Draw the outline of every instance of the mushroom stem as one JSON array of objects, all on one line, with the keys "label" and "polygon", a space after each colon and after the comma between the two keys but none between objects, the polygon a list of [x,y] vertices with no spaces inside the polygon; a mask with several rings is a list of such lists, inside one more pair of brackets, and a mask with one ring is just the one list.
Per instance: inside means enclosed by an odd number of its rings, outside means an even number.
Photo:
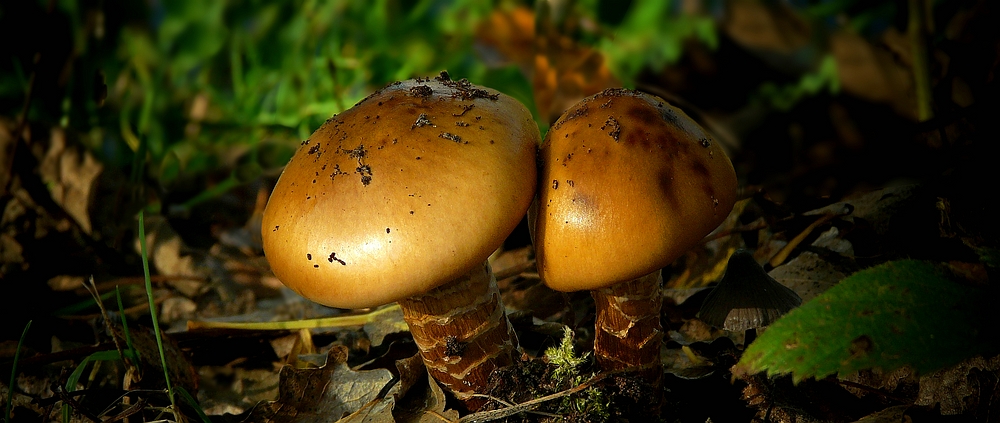
[{"label": "mushroom stem", "polygon": [[659,270],[639,278],[591,291],[596,305],[596,328],[594,348],[596,360],[603,371],[642,368],[640,373],[647,382],[657,385],[662,375],[662,366],[660,360],[660,352],[663,334],[660,318],[660,313],[662,302],[660,287],[662,280],[661,272]]},{"label": "mushroom stem", "polygon": [[398,301],[425,364],[431,375],[474,411],[483,402],[472,396],[477,392],[485,392],[489,375],[493,370],[513,363],[514,353],[518,347],[517,337],[507,318],[496,281],[488,262],[484,262],[464,275],[424,294],[411,297]]}]

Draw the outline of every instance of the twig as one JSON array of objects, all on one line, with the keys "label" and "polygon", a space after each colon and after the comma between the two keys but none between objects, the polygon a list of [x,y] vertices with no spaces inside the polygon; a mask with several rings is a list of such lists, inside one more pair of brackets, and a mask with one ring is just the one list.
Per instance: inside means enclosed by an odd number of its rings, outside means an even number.
[{"label": "twig", "polygon": [[[574,394],[590,387],[608,377],[623,373],[635,371],[637,368],[630,368],[612,371],[599,373],[588,380],[574,387],[552,394],[515,405],[510,406],[502,409],[478,412],[463,417],[453,422],[456,423],[469,423],[482,422],[500,419],[524,412],[531,412],[533,408],[538,406],[545,402]],[[494,399],[491,396],[479,394],[473,396]]]},{"label": "twig", "polygon": [[142,411],[146,404],[146,401],[141,397],[136,404],[130,406],[119,413],[104,420],[103,423],[112,423],[121,420],[123,420]]}]

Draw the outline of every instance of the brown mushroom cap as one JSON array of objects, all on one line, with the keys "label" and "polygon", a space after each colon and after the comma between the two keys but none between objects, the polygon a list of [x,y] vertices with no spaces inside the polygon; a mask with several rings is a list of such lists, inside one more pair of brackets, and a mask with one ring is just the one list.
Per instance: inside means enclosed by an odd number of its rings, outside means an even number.
[{"label": "brown mushroom cap", "polygon": [[782,316],[802,303],[801,297],[794,291],[778,282],[767,273],[748,250],[738,249],[729,259],[726,271],[722,279],[706,297],[697,315],[705,324],[731,331],[741,331],[768,326]]},{"label": "brown mushroom cap", "polygon": [[541,171],[534,233],[538,268],[543,281],[551,288],[562,291],[591,290],[640,277],[668,265],[720,224],[732,209],[736,198],[737,180],[732,164],[720,146],[683,112],[655,96],[627,89],[610,89],[583,100],[567,111],[550,129],[540,150]]},{"label": "brown mushroom cap", "polygon": [[498,92],[462,81],[451,81],[444,72],[438,78],[401,81],[381,89],[348,110],[328,120],[303,143],[284,170],[273,191],[262,220],[263,249],[274,272],[282,282],[305,297],[322,304],[345,308],[369,307],[388,303],[433,289],[482,264],[521,220],[536,190],[535,156],[540,135],[529,111],[516,100]]}]

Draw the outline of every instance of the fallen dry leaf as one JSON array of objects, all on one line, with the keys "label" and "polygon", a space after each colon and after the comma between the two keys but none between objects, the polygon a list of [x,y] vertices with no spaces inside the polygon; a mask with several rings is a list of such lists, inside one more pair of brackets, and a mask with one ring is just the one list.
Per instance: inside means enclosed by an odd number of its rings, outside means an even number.
[{"label": "fallen dry leaf", "polygon": [[314,369],[297,369],[288,365],[281,369],[277,400],[257,404],[243,423],[261,423],[278,421],[290,423],[315,423],[336,421],[357,411],[377,397],[381,391],[392,379],[392,374],[386,369],[353,372],[347,365],[348,349],[342,346],[335,346],[329,351],[325,366]]},{"label": "fallen dry leaf", "polygon": [[955,366],[937,371],[921,377],[917,405],[938,406],[942,415],[964,415],[972,421],[995,421],[1000,404],[1000,355],[988,359],[980,356],[969,359]]}]

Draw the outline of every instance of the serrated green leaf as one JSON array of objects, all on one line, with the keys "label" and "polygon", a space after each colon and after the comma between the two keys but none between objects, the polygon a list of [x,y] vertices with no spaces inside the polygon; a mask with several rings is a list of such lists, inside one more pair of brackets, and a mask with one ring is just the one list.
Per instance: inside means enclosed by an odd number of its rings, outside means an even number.
[{"label": "serrated green leaf", "polygon": [[996,330],[988,323],[988,295],[985,290],[963,285],[953,281],[944,267],[926,261],[904,260],[884,264],[855,273],[824,293],[774,323],[746,350],[738,365],[741,369],[754,373],[764,371],[771,375],[791,373],[795,382],[811,377],[820,378],[836,373],[845,374],[864,369],[877,368],[890,371],[907,365],[922,374],[950,365],[997,347]]}]

